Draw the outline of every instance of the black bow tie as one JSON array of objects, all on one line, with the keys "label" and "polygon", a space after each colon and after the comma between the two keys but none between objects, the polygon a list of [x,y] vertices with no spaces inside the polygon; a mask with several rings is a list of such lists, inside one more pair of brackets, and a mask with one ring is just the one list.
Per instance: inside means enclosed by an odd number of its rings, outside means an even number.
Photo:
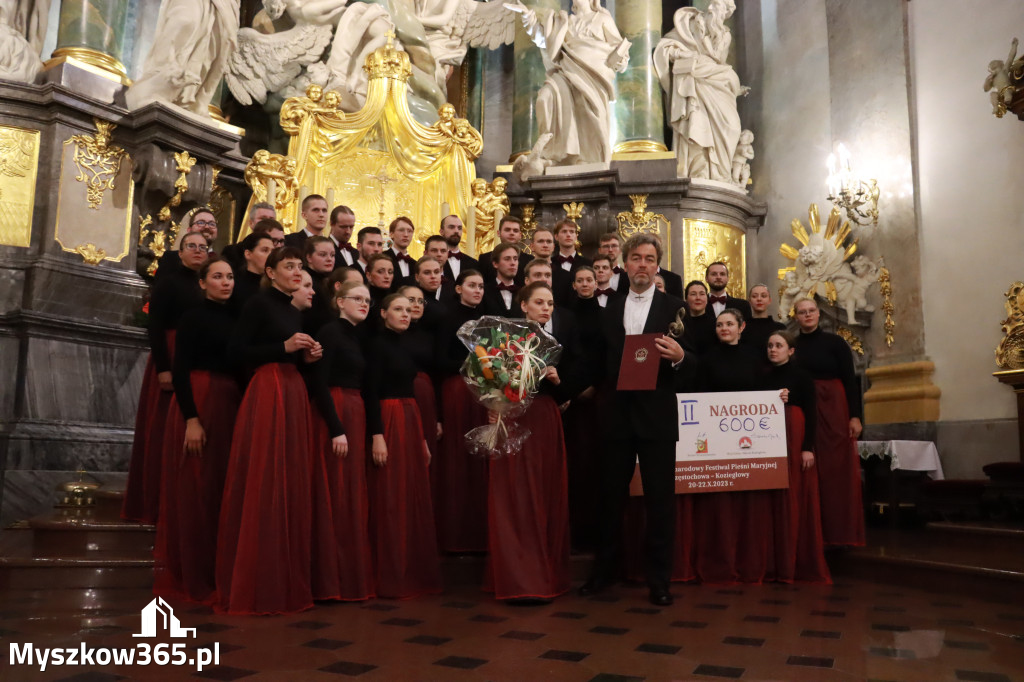
[{"label": "black bow tie", "polygon": [[452,253],[450,252],[448,257],[451,259],[453,258],[461,262],[463,255],[461,252],[456,252]]},{"label": "black bow tie", "polygon": [[510,284],[506,284],[498,281],[497,286],[497,291],[508,291],[514,293],[517,291],[518,287],[514,283]]},{"label": "black bow tie", "polygon": [[414,263],[414,259],[406,253],[406,254],[399,253],[395,253],[395,259],[398,261],[404,261],[410,264]]},{"label": "black bow tie", "polygon": [[558,264],[562,264],[566,263],[573,264],[575,256],[567,256],[559,255],[555,257],[558,263]]},{"label": "black bow tie", "polygon": [[595,290],[595,296],[605,295],[609,296],[614,293],[614,289],[608,288],[602,289],[600,288]]},{"label": "black bow tie", "polygon": [[623,269],[619,266],[614,266],[612,270],[613,270],[613,273],[618,274],[619,274],[623,273]]},{"label": "black bow tie", "polygon": [[710,304],[718,303],[727,304],[727,296],[725,295],[716,296],[711,294],[708,298]]}]

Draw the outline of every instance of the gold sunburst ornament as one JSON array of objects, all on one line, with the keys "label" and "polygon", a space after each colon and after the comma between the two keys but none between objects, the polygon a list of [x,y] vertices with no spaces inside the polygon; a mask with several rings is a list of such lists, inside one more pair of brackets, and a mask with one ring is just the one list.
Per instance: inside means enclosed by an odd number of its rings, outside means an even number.
[{"label": "gold sunburst ornament", "polygon": [[822,229],[817,204],[811,203],[808,212],[810,231],[796,218],[791,223],[792,234],[800,244],[799,248],[784,243],[780,247],[781,255],[794,262],[793,266],[780,269],[778,275],[780,280],[789,281],[786,274],[794,271],[799,289],[791,294],[789,288],[785,289],[784,298],[789,299],[791,295],[793,304],[798,298],[812,298],[816,295],[822,296],[831,304],[835,305],[837,293],[832,277],[844,262],[852,258],[857,249],[857,239],[850,241],[851,233],[849,222],[842,220],[840,211],[836,206],[831,209],[826,226]]}]

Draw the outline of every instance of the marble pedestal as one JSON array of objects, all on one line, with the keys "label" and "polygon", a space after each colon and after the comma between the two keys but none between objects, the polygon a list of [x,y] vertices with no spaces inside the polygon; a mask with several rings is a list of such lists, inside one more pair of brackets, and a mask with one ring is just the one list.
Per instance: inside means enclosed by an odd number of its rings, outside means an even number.
[{"label": "marble pedestal", "polygon": [[[198,160],[188,177],[189,186],[174,209],[174,220],[196,205],[210,201],[214,165],[222,169],[216,183],[242,206],[248,195],[243,176],[246,160],[238,152],[238,135],[212,125],[199,125],[184,114],[154,106],[130,113],[116,104],[121,94],[102,90],[95,98],[69,86],[78,81],[68,76],[33,85],[0,81],[0,136],[38,135],[38,156],[33,193],[10,203],[11,179],[0,182],[0,368],[0,506],[0,527],[53,507],[56,484],[83,475],[116,486],[124,478],[131,446],[136,408],[148,346],[144,329],[132,325],[148,286],[139,273],[139,216],[157,213],[175,192],[174,152],[187,151]],[[122,203],[118,205],[114,191],[106,191],[100,209],[90,209],[66,144],[75,135],[96,135],[95,119],[115,123],[113,143],[128,152],[130,169],[117,178]],[[112,229],[126,252],[94,264],[68,248],[97,240],[84,229],[102,211],[119,211],[117,221],[98,229]],[[10,147],[0,148],[0,161],[9,163]]]}]

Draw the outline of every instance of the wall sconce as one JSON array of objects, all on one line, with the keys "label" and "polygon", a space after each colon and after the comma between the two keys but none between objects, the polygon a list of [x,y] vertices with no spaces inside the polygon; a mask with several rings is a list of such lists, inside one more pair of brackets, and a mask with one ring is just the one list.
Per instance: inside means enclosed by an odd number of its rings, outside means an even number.
[{"label": "wall sconce", "polygon": [[880,192],[876,179],[865,181],[853,176],[850,164],[850,153],[841,142],[838,146],[839,157],[838,164],[835,154],[830,154],[827,161],[829,172],[827,182],[829,189],[828,200],[834,205],[845,210],[848,219],[860,225],[872,224],[877,226],[878,218],[878,200]]}]

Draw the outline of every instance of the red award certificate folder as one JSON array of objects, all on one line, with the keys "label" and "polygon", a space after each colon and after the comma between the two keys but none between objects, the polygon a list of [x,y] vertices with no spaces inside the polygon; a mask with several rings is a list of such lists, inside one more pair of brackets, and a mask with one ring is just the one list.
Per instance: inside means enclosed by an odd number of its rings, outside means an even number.
[{"label": "red award certificate folder", "polygon": [[661,357],[655,343],[656,339],[664,335],[660,333],[629,335],[625,336],[623,353],[620,363],[617,390],[655,390]]}]

